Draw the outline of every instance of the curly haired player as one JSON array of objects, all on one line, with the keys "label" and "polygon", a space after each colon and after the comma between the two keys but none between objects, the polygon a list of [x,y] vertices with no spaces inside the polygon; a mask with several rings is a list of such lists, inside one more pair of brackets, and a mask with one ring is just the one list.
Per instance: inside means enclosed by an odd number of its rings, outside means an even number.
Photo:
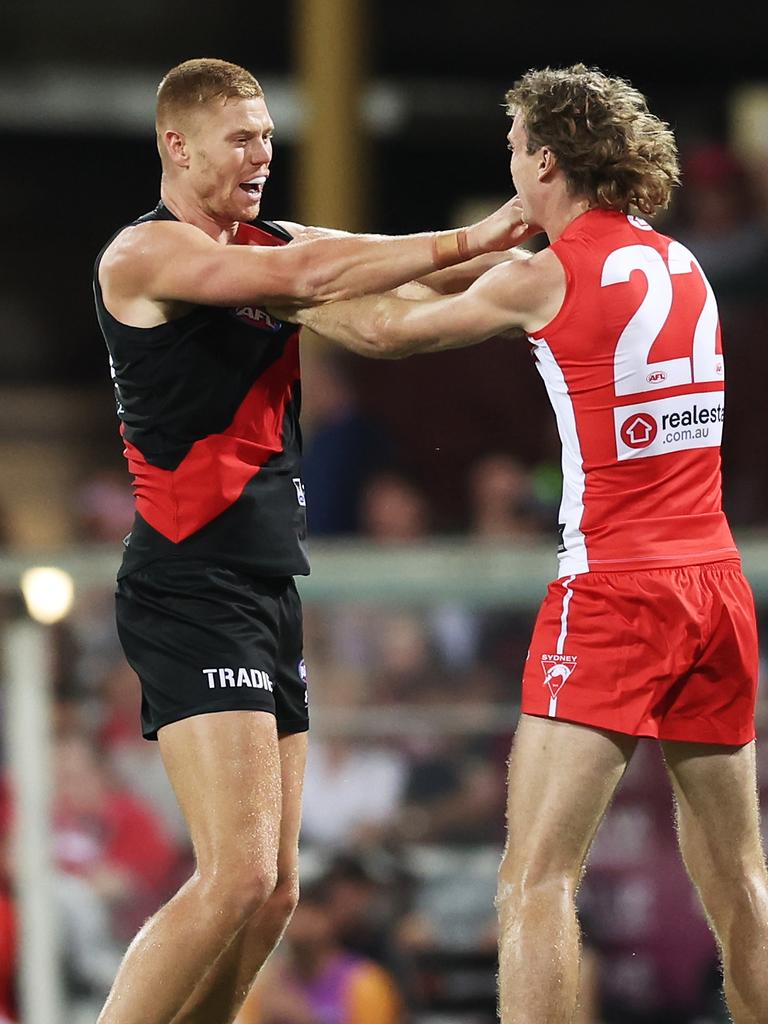
[{"label": "curly haired player", "polygon": [[460,295],[437,296],[423,289],[353,300],[291,313],[298,321],[364,355],[393,358],[469,345],[520,327],[526,333],[553,406],[563,446],[564,489],[560,513],[560,576],[551,585],[536,622],[523,678],[522,714],[513,745],[509,769],[508,838],[500,872],[500,1004],[502,1024],[565,1024],[573,1019],[578,1000],[579,942],[575,895],[590,844],[641,735],[660,739],[675,794],[681,851],[722,951],[727,1001],[736,1024],[768,1021],[768,880],[761,843],[756,788],[754,715],[758,648],[753,600],[721,504],[720,446],[724,405],[724,364],[715,296],[693,254],[642,219],[666,206],[678,176],[676,145],[670,128],[649,112],[644,97],[625,81],[579,65],[528,72],[509,92],[511,171],[523,219],[550,244],[527,261],[507,262],[483,273]]}]

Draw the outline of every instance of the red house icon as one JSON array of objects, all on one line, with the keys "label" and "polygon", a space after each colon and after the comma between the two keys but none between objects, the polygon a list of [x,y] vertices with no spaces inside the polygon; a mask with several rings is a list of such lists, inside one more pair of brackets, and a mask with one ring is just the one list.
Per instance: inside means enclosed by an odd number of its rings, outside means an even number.
[{"label": "red house icon", "polygon": [[620,430],[620,435],[624,443],[630,448],[637,449],[648,447],[655,439],[658,430],[656,420],[647,413],[638,413],[630,417],[625,421]]}]

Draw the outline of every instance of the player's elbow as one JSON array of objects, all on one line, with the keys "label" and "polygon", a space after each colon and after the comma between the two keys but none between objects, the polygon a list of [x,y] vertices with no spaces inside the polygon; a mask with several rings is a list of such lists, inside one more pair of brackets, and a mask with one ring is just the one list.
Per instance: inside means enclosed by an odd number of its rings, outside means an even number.
[{"label": "player's elbow", "polygon": [[419,351],[422,346],[420,341],[409,331],[400,318],[392,314],[385,309],[375,310],[368,326],[366,341],[371,350],[371,354],[376,358],[385,359],[403,359]]},{"label": "player's elbow", "polygon": [[287,258],[285,290],[287,300],[300,306],[313,306],[330,300],[325,295],[322,269],[317,267],[317,262],[307,250],[310,246],[299,244],[285,247],[283,252]]},{"label": "player's elbow", "polygon": [[331,260],[318,258],[315,242],[287,245],[281,252],[285,259],[284,269],[286,298],[296,305],[310,307],[353,297],[353,291],[340,285],[338,273]]}]

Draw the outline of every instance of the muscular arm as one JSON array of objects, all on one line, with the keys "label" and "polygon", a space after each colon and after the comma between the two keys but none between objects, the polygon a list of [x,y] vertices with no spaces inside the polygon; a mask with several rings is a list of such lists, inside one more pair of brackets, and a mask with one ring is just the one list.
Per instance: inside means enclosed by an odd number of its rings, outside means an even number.
[{"label": "muscular arm", "polygon": [[481,276],[497,265],[531,258],[533,253],[521,248],[515,248],[502,252],[486,253],[453,267],[434,272],[419,279],[419,283],[424,284],[434,292],[446,295],[465,291]]},{"label": "muscular arm", "polygon": [[367,235],[314,236],[279,247],[220,245],[194,226],[176,221],[157,221],[134,226],[123,231],[104,254],[100,269],[100,280],[111,309],[114,296],[127,303],[136,300],[160,305],[178,303],[229,306],[253,302],[294,303],[306,305],[347,298],[368,292],[386,290],[477,253],[508,248],[524,230],[518,209],[512,201],[483,221],[464,230],[464,245],[459,248],[456,232],[428,233],[398,237]]},{"label": "muscular arm", "polygon": [[374,358],[403,358],[410,355],[472,345],[515,329],[530,332],[546,324],[560,308],[565,292],[565,276],[559,261],[546,251],[529,260],[508,261],[489,270],[463,293],[447,296],[402,290],[394,295],[376,295],[299,310],[292,316],[297,322],[359,354]]},{"label": "muscular arm", "polygon": [[[425,285],[432,293],[453,294],[465,290],[487,271],[502,263],[531,258],[534,253],[518,247],[509,250],[484,253],[457,265],[433,272],[418,279],[417,283]],[[277,223],[299,241],[324,237],[351,237],[348,232],[321,227],[301,225],[293,222],[279,221]],[[518,242],[526,241],[537,234],[538,230],[532,230],[520,235]]]}]

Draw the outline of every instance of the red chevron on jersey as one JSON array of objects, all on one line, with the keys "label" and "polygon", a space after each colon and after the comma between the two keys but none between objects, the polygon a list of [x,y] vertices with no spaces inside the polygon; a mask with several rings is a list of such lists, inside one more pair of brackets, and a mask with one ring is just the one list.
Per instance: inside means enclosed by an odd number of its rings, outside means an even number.
[{"label": "red chevron on jersey", "polygon": [[555,413],[563,446],[563,497],[560,512],[561,574],[695,564],[738,557],[721,505],[720,450],[724,416],[724,364],[715,296],[695,257],[677,241],[659,234],[640,218],[594,209],[576,218],[550,247],[566,271],[566,294],[560,311],[550,323],[529,337]]},{"label": "red chevron on jersey", "polygon": [[144,520],[165,537],[175,543],[182,541],[210,522],[238,500],[246,485],[273,455],[282,451],[282,437],[284,416],[292,395],[292,389],[299,376],[298,333],[287,342],[283,355],[257,378],[238,409],[229,427],[222,433],[209,435],[195,442],[176,470],[166,470],[150,465],[135,445],[125,442],[125,453],[134,482],[137,510]]}]

